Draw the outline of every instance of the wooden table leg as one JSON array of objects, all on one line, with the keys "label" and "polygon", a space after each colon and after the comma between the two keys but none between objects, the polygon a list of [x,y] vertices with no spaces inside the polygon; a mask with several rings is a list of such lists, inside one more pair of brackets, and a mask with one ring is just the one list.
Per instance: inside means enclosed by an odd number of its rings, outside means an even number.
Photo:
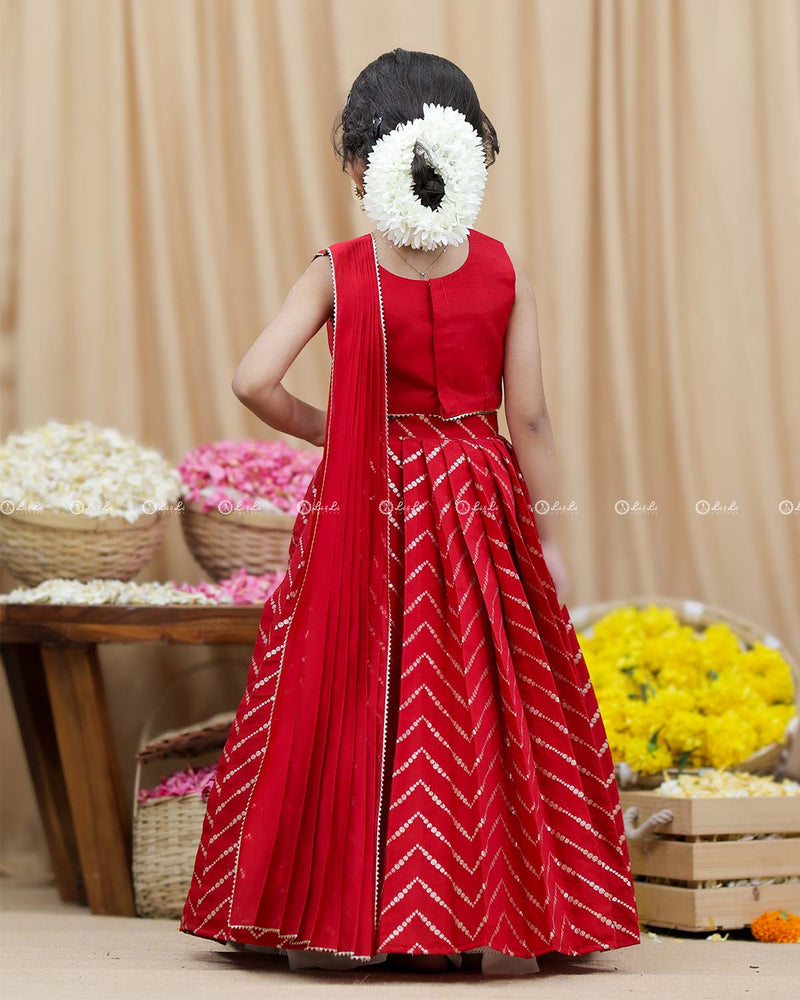
[{"label": "wooden table leg", "polygon": [[58,645],[42,643],[42,655],[69,800],[78,841],[78,847],[89,906],[93,913],[112,915],[135,915],[131,873],[131,827],[109,720],[102,674],[95,645]]},{"label": "wooden table leg", "polygon": [[76,837],[70,809],[39,646],[34,643],[0,643],[0,650],[42,822],[60,897],[63,901],[86,904],[86,894],[81,871]]}]

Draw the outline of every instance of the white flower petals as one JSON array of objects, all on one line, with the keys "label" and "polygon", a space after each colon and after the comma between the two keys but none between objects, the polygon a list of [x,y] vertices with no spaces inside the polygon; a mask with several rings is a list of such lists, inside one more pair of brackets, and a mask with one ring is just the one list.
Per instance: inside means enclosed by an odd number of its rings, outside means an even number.
[{"label": "white flower petals", "polygon": [[219,593],[213,596],[204,593],[183,591],[172,584],[149,581],[141,583],[111,579],[93,579],[87,582],[82,582],[75,579],[55,578],[46,580],[34,587],[20,587],[0,596],[0,603],[19,604],[109,605],[213,605],[233,603],[231,596]]},{"label": "white flower petals", "polygon": [[[487,176],[484,148],[478,133],[461,112],[451,107],[424,103],[422,117],[401,124],[377,140],[370,154],[364,176],[363,208],[382,233],[396,245],[431,250],[442,245],[458,245],[464,241],[480,210]],[[414,193],[411,165],[417,140],[427,150],[429,160],[444,180],[445,192],[437,210],[426,207]]]},{"label": "white flower petals", "polygon": [[134,522],[145,513],[153,512],[177,501],[181,493],[181,476],[156,449],[143,447],[113,428],[100,428],[87,421],[69,424],[51,420],[42,426],[10,435],[0,448],[0,498],[3,512],[13,513],[13,509],[62,511],[92,517],[115,516]]}]

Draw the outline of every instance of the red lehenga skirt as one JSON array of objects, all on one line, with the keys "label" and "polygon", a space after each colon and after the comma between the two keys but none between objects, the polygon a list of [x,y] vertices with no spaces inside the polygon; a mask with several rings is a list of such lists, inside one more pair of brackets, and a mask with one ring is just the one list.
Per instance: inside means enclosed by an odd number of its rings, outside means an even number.
[{"label": "red lehenga skirt", "polygon": [[525,959],[552,952],[574,955],[638,944],[639,929],[619,796],[603,722],[567,609],[558,600],[542,551],[530,503],[511,444],[498,433],[496,411],[449,418],[423,414],[391,415],[386,412],[385,345],[381,332],[374,246],[354,241],[334,246],[334,263],[348,278],[337,282],[334,359],[325,454],[294,527],[286,578],[265,606],[245,691],[212,789],[180,930],[218,940],[366,959],[392,952],[453,954],[486,949]]}]

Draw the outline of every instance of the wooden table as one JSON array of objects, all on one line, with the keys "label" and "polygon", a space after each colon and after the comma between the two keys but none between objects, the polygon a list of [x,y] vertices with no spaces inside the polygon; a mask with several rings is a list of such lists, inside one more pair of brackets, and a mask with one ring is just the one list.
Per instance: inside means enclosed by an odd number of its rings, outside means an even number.
[{"label": "wooden table", "polygon": [[112,735],[97,647],[101,643],[169,642],[185,644],[254,643],[263,606],[101,606],[0,604],[0,648],[61,899],[87,904],[95,914],[135,916],[131,871],[131,818]]}]

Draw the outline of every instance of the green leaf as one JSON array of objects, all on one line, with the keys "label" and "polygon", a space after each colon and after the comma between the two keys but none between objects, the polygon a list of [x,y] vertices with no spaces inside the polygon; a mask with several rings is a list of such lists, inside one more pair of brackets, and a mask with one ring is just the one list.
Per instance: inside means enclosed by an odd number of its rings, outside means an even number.
[{"label": "green leaf", "polygon": [[655,752],[658,746],[657,742],[657,738],[659,733],[663,727],[663,725],[657,729],[650,737],[647,744],[647,751],[650,753]]}]

